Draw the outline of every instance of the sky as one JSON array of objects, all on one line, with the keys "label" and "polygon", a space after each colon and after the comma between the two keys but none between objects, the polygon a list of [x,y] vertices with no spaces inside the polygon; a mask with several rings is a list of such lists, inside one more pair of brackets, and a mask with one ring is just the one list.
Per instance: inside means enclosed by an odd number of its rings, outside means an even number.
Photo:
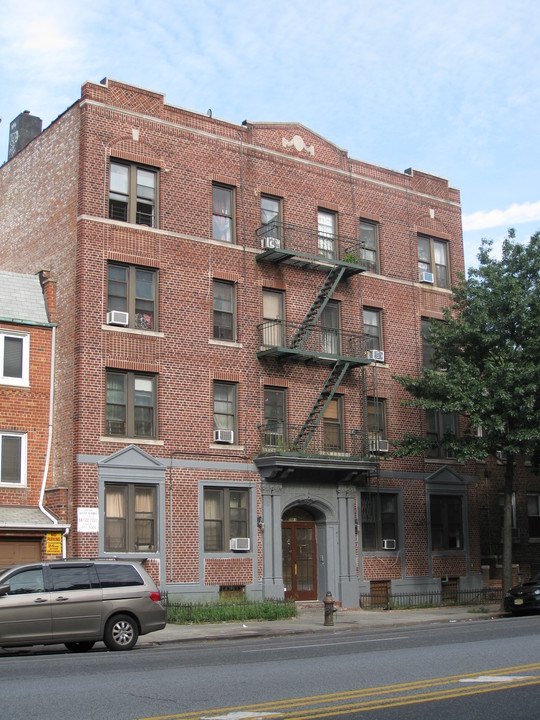
[{"label": "sky", "polygon": [[239,123],[244,120],[298,122],[347,151],[351,157],[398,171],[412,168],[446,178],[461,194],[466,269],[476,265],[481,238],[493,240],[493,256],[497,257],[509,227],[515,227],[518,242],[526,242],[540,227],[540,2],[533,0],[191,0],[0,0],[0,164],[7,159],[9,124],[21,111],[28,110],[48,125],[80,96],[81,84],[106,77],[164,93],[169,104]]}]

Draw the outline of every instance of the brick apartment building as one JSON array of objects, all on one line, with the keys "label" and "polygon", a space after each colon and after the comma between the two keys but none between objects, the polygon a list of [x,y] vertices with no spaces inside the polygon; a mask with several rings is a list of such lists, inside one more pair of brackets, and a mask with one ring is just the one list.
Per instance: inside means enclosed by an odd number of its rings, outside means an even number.
[{"label": "brick apartment building", "polygon": [[45,272],[35,275],[11,273],[0,270],[0,567],[16,561],[37,561],[50,552],[61,551],[62,541],[70,527],[45,507],[49,500],[61,512],[66,493],[58,489],[48,499],[46,493],[51,474],[50,461],[52,444],[51,411],[54,390],[51,371],[55,330],[54,323],[54,284]]},{"label": "brick apartment building", "polygon": [[67,488],[68,553],[75,556],[110,555],[140,558],[168,592],[186,598],[211,599],[232,589],[253,598],[321,599],[329,589],[344,606],[358,606],[360,592],[438,590],[448,581],[467,589],[482,584],[477,469],[442,457],[392,459],[388,451],[405,430],[437,434],[458,429],[459,421],[402,407],[403,393],[392,374],[416,373],[424,361],[422,325],[441,316],[457,273],[464,271],[459,193],[442,178],[411,170],[402,173],[364,163],[302,125],[291,123],[231,123],[169,105],[161,94],[108,80],[83,85],[80,99],[0,168],[0,268],[30,274],[47,267],[58,286],[53,461],[48,493]]}]

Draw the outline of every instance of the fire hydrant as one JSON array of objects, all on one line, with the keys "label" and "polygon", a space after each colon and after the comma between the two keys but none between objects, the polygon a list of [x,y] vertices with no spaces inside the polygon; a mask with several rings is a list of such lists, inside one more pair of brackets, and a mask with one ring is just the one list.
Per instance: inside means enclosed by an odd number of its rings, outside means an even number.
[{"label": "fire hydrant", "polygon": [[334,607],[335,601],[332,596],[332,592],[328,591],[323,601],[324,605],[324,626],[334,626],[334,614],[338,610]]}]

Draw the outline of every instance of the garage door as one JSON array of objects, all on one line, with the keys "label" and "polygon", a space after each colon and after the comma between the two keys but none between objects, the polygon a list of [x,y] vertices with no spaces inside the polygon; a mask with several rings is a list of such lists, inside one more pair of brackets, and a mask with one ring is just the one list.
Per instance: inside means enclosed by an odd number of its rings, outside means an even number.
[{"label": "garage door", "polygon": [[4,540],[0,540],[0,567],[4,567],[10,565],[18,563],[41,561],[41,540],[18,541]]}]

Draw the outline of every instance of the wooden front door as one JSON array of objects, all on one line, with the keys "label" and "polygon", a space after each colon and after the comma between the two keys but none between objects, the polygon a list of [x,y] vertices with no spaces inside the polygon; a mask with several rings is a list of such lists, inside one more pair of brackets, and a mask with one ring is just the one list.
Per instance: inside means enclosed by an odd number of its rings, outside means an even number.
[{"label": "wooden front door", "polygon": [[285,589],[285,598],[297,600],[317,600],[316,557],[317,559],[316,547],[315,523],[310,521],[283,521],[282,529],[283,574]]}]

